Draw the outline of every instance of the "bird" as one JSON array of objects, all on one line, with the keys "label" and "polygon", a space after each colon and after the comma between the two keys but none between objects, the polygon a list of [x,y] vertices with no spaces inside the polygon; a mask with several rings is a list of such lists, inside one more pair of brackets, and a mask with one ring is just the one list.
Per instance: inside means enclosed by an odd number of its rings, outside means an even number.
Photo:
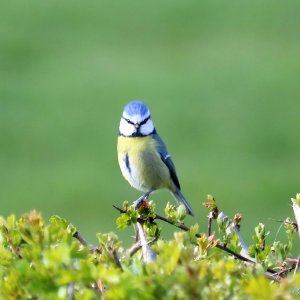
[{"label": "bird", "polygon": [[140,205],[142,201],[147,200],[150,194],[155,191],[162,189],[168,189],[174,197],[178,204],[183,203],[188,215],[194,216],[193,210],[181,192],[180,184],[177,176],[175,166],[169,153],[162,139],[157,132],[152,121],[149,109],[146,104],[138,100],[134,100],[125,105],[120,122],[117,148],[119,165],[123,176],[128,181],[131,186],[140,191],[145,193],[134,202],[135,209]]}]

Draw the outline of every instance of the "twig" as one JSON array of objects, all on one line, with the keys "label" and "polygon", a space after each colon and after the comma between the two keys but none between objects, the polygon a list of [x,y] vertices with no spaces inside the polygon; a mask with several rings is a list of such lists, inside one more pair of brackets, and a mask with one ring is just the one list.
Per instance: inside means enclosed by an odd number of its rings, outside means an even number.
[{"label": "twig", "polygon": [[296,267],[292,266],[294,267],[286,268],[282,269],[282,270],[277,272],[272,275],[273,277],[278,278],[283,277],[294,269]]},{"label": "twig", "polygon": [[275,222],[279,222],[280,223],[292,225],[298,230],[298,227],[297,222],[290,222],[285,220],[281,220],[272,218],[268,219]]},{"label": "twig", "polygon": [[104,294],[105,290],[103,282],[101,279],[98,279],[98,280],[90,285],[90,288],[97,294],[97,298],[95,299],[104,300],[105,300],[105,298]]},{"label": "twig", "polygon": [[285,261],[286,263],[291,264],[295,264],[293,265],[300,264],[300,254],[299,257],[297,259],[293,258],[286,258]]},{"label": "twig", "polygon": [[213,211],[211,211],[208,216],[208,236],[212,235],[211,234],[211,231],[212,221],[214,217],[214,215]]},{"label": "twig", "polygon": [[[248,246],[245,242],[240,233],[240,226],[238,226],[233,222],[231,220],[230,224],[229,222],[227,223],[228,227],[226,229],[227,234],[234,232],[238,237],[242,248],[241,252],[243,256],[251,260],[249,256],[249,250]],[[223,213],[225,212],[220,212],[217,217],[217,218],[222,220],[223,221],[229,218]],[[254,260],[253,262],[255,262]]]},{"label": "twig", "polygon": [[89,247],[89,251],[92,253],[94,252],[101,253],[101,249],[100,251],[99,247],[95,246],[96,245],[90,244],[88,246],[88,244],[84,238],[82,237],[78,231],[76,231],[73,235],[73,237],[77,239],[83,246],[87,246]]},{"label": "twig", "polygon": [[73,237],[77,239],[82,245],[87,246],[87,243],[85,239],[80,235],[78,231],[76,231],[73,235]]},{"label": "twig", "polygon": [[[89,246],[89,250],[90,252],[94,252],[101,253],[101,250],[97,247],[91,244],[92,245],[88,245],[86,241],[80,234],[77,230],[73,235],[73,237],[77,239],[83,246]],[[123,270],[122,266],[118,257],[117,254],[116,250],[111,248],[112,247],[108,247],[108,250],[110,254],[114,260],[117,266],[122,270]]]},{"label": "twig", "polygon": [[276,274],[270,274],[269,272],[265,272],[264,275],[265,277],[271,280],[275,281],[279,283],[280,282],[280,278],[279,280],[275,275]]},{"label": "twig", "polygon": [[68,298],[68,300],[75,300],[75,286],[74,282],[70,282],[72,283],[69,283],[67,290]]},{"label": "twig", "polygon": [[110,254],[113,258],[118,268],[120,268],[123,272],[123,269],[120,261],[117,254],[116,250],[111,248],[112,247],[108,247],[109,252]]},{"label": "twig", "polygon": [[[219,244],[217,244],[216,247],[230,254],[236,258],[237,259],[242,261],[251,263],[255,264],[256,262],[230,249],[223,245]],[[170,221],[164,217],[157,214],[156,214],[154,218],[149,219],[149,221],[153,221],[154,219],[161,220],[178,228],[179,228],[184,231],[188,231],[191,229],[183,223],[181,223],[175,224]],[[121,213],[126,213],[126,211],[114,205],[112,206]],[[272,269],[268,268],[267,271],[273,274],[274,274],[277,272]],[[197,237],[201,237],[204,235],[200,233],[196,233],[195,236]],[[138,218],[138,221],[140,221],[144,222],[146,220],[142,220],[141,218]]]},{"label": "twig", "polygon": [[7,240],[10,245],[11,248],[16,255],[19,259],[22,259],[22,257],[20,253],[20,248],[15,246],[12,240],[9,236],[8,233],[8,229],[4,226],[3,225],[3,230],[5,230],[5,232],[8,236]]},{"label": "twig", "polygon": [[[191,229],[183,223],[174,224],[174,223],[170,221],[166,218],[157,214],[156,214],[154,218],[152,218],[152,220],[155,219],[163,221],[180,229],[184,231],[188,231]],[[236,258],[240,260],[248,262],[254,263],[256,262],[243,256],[231,250],[225,246],[218,244],[216,247],[227,252],[232,255]],[[121,213],[126,213],[126,211],[114,205],[112,206]],[[201,237],[204,235],[200,233],[196,233],[195,236],[197,237]],[[140,218],[138,218],[138,221],[145,221]]]},{"label": "twig", "polygon": [[293,276],[295,276],[297,271],[299,267],[300,260],[300,256],[299,254],[297,261],[294,272]]},{"label": "twig", "polygon": [[[142,244],[140,240],[138,240],[135,244],[131,246],[131,247],[128,251],[130,257],[132,257],[142,246]],[[149,244],[153,243],[156,239],[157,238],[154,238],[150,240],[149,239],[147,243]]]},{"label": "twig", "polygon": [[[296,197],[296,199],[291,198],[293,210],[295,215],[296,220],[298,229],[299,229],[300,223],[300,204],[299,206],[300,198],[300,194],[297,194]],[[298,230],[299,236],[300,238],[300,230]]]},{"label": "twig", "polygon": [[141,247],[141,243],[142,242],[138,241],[133,245],[132,245],[130,249],[128,251],[130,257],[132,257]]},{"label": "twig", "polygon": [[[226,248],[228,247],[220,244],[217,244],[216,247],[227,252],[232,255],[236,258],[242,261],[243,261],[255,264],[256,263],[255,261],[243,256],[236,252],[231,250],[232,249]],[[271,271],[273,273],[274,273],[273,270],[268,270]]]},{"label": "twig", "polygon": [[147,239],[145,231],[143,227],[142,222],[137,222],[136,224],[138,236],[139,236],[139,240],[141,244],[143,260],[146,264],[155,260],[157,255],[155,251],[154,251],[149,247],[149,243]]}]

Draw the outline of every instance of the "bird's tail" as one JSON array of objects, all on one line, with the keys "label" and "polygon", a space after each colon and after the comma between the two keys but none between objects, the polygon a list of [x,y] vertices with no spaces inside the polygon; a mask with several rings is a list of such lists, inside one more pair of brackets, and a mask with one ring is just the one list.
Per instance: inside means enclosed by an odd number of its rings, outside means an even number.
[{"label": "bird's tail", "polygon": [[172,192],[172,194],[176,200],[178,202],[176,203],[182,202],[184,205],[186,209],[188,214],[192,216],[194,216],[194,213],[191,207],[179,189],[175,189],[177,190],[174,192]]}]

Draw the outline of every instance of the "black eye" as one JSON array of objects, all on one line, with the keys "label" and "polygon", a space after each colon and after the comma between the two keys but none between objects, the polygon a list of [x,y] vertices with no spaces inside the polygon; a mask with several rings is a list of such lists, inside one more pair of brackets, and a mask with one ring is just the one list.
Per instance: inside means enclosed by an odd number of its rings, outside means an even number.
[{"label": "black eye", "polygon": [[134,124],[130,119],[122,117],[127,123],[134,125]]},{"label": "black eye", "polygon": [[147,123],[147,121],[152,117],[149,116],[141,122],[140,125],[143,125]]}]

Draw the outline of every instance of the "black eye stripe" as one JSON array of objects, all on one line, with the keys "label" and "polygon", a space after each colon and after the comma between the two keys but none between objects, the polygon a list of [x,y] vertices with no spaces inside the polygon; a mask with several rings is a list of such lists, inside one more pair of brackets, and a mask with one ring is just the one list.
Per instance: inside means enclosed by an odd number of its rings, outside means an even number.
[{"label": "black eye stripe", "polygon": [[[143,125],[151,118],[150,115],[140,123],[139,122],[139,126]],[[135,123],[130,120],[130,119],[122,117],[126,122],[132,125],[135,125]]]},{"label": "black eye stripe", "polygon": [[129,119],[122,117],[127,123],[134,125],[134,123]]},{"label": "black eye stripe", "polygon": [[150,115],[140,123],[140,126],[144,124],[150,119]]}]

